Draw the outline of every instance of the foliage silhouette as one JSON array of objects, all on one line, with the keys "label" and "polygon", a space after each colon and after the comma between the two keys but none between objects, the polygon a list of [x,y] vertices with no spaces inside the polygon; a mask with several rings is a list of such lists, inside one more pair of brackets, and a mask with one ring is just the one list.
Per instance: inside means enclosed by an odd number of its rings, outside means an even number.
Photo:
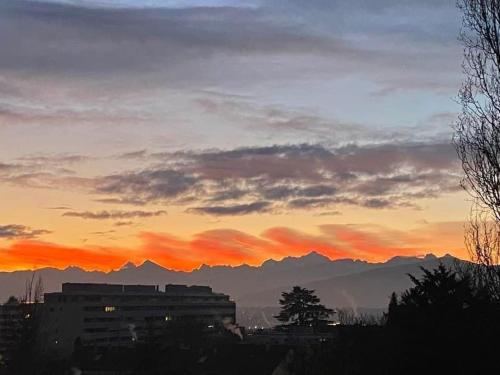
[{"label": "foliage silhouette", "polygon": [[488,289],[490,297],[500,302],[500,120],[500,0],[457,0],[458,7],[462,14],[462,28],[460,38],[464,48],[464,56],[463,67],[465,78],[458,96],[462,111],[455,125],[454,143],[465,175],[461,185],[474,198],[469,223],[466,227],[466,246],[476,267],[472,267],[476,281]]},{"label": "foliage silhouette", "polygon": [[324,305],[320,304],[320,299],[314,294],[314,290],[310,290],[299,286],[294,286],[291,292],[283,292],[282,297],[279,301],[281,307],[281,311],[276,317],[281,323],[298,326],[317,326],[326,322],[330,315],[333,314],[333,310],[326,308]]}]

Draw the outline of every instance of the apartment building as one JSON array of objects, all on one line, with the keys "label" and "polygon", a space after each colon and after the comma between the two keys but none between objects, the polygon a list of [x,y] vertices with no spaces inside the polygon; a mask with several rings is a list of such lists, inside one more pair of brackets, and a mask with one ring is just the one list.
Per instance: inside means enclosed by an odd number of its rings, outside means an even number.
[{"label": "apartment building", "polygon": [[17,300],[13,299],[0,306],[0,360],[0,364],[9,356],[9,352],[12,348],[18,338],[21,325],[23,311],[22,306]]},{"label": "apartment building", "polygon": [[[38,317],[44,304],[38,303],[28,303],[21,301],[14,297],[10,297],[6,303],[0,305],[0,367],[7,361],[8,361],[13,352],[18,346],[23,344],[21,340],[27,340],[31,339],[26,334],[35,322],[36,317]],[[23,330],[25,335],[23,338]]]},{"label": "apartment building", "polygon": [[43,337],[47,344],[47,349],[55,351],[63,355],[69,355],[76,345],[89,345],[97,348],[115,346],[132,346],[134,342],[144,340],[161,333],[163,327],[176,322],[196,322],[210,328],[221,326],[235,320],[235,303],[225,294],[215,293],[207,286],[166,285],[164,290],[160,290],[158,286],[150,285],[129,285],[78,283],[64,283],[61,292],[49,293],[44,294],[43,325]]}]

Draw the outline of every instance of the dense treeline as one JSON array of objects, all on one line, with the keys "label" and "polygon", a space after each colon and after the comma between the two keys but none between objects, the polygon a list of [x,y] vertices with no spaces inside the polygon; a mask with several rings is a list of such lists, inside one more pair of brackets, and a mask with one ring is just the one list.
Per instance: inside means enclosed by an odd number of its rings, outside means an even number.
[{"label": "dense treeline", "polygon": [[393,294],[391,297],[385,324],[368,326],[361,324],[339,328],[340,335],[337,341],[331,343],[328,348],[322,347],[310,360],[318,370],[305,371],[304,374],[371,374],[477,374],[500,373],[500,362],[496,360],[500,347],[498,343],[500,335],[500,305],[474,281],[470,274],[455,271],[440,266],[434,270],[425,270],[422,279],[411,277],[415,285],[400,296]]}]

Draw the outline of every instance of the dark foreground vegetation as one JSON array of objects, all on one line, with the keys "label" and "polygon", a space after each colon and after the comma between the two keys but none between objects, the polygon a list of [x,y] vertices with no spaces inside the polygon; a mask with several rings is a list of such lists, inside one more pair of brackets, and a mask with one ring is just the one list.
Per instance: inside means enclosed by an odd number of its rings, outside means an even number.
[{"label": "dark foreground vegetation", "polygon": [[500,373],[500,363],[498,359],[500,328],[500,305],[482,281],[484,274],[476,269],[452,270],[440,265],[436,270],[425,270],[421,279],[412,278],[414,286],[400,295],[392,294],[386,315],[377,324],[360,319],[352,319],[349,324],[328,325],[326,318],[331,311],[319,304],[312,291],[297,287],[291,293],[284,293],[280,317],[284,324],[273,333],[299,337],[303,328],[313,333],[307,339],[276,342],[269,336],[262,335],[260,341],[250,334],[242,338],[228,330],[206,333],[200,325],[171,325],[163,338],[150,341],[145,339],[130,348],[101,350],[76,344],[72,358],[65,360],[52,357],[37,344],[36,335],[37,326],[34,319],[25,319],[30,323],[21,328],[18,344],[12,349],[10,361],[3,364],[0,373],[16,375],[101,374],[173,374],[218,374],[223,375],[244,374],[300,374],[309,375],[332,374],[479,374]]},{"label": "dark foreground vegetation", "polygon": [[407,291],[399,298],[394,294],[391,298],[385,324],[381,326],[361,326],[341,327],[339,340],[329,348],[318,353],[316,361],[322,363],[320,374],[487,374],[500,372],[500,363],[495,359],[500,348],[498,341],[500,330],[500,306],[497,301],[491,300],[482,287],[476,285],[470,275],[460,276],[455,272],[441,266],[435,270],[426,272],[421,280],[414,279],[415,286]]}]

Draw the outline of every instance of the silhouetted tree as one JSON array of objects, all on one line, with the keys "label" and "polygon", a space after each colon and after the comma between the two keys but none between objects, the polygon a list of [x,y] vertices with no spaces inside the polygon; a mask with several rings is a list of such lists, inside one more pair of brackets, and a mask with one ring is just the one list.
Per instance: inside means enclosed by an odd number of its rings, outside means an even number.
[{"label": "silhouetted tree", "polygon": [[500,274],[498,268],[500,257],[500,0],[458,0],[458,6],[463,14],[463,25],[460,39],[464,46],[464,58],[463,69],[466,77],[458,96],[462,105],[462,112],[456,124],[454,141],[465,175],[462,184],[475,200],[469,224],[466,231],[466,244],[473,261],[479,265],[473,270],[479,284],[485,286],[493,299],[500,300]]},{"label": "silhouetted tree", "polygon": [[43,293],[43,286],[42,279],[34,274],[26,282],[24,295],[19,298],[10,297],[8,302],[15,303],[17,312],[12,318],[11,324],[16,327],[15,334],[10,351],[10,359],[8,364],[9,370],[18,375],[27,374],[42,374],[44,369],[41,364],[47,358],[43,358],[39,337],[41,320]]},{"label": "silhouetted tree", "polygon": [[25,290],[24,294],[20,299],[21,302],[27,304],[38,304],[43,302],[43,282],[41,276],[36,277],[36,273],[34,271],[32,277],[26,280],[25,285]]},{"label": "silhouetted tree", "polygon": [[389,326],[393,321],[397,321],[399,320],[397,316],[398,310],[399,302],[397,294],[393,292],[390,297],[390,299],[387,312],[385,315],[386,319],[386,322]]},{"label": "silhouetted tree", "polygon": [[356,326],[383,325],[385,322],[385,315],[376,314],[368,313],[360,313],[352,308],[339,308],[335,309],[335,313],[336,319],[341,325],[346,326]]},{"label": "silhouetted tree", "polygon": [[310,290],[298,286],[294,286],[291,292],[283,292],[282,297],[279,301],[281,308],[281,312],[275,317],[282,323],[300,326],[314,326],[326,321],[333,311],[320,304],[320,299],[314,294],[314,290]]},{"label": "silhouetted tree", "polygon": [[489,208],[496,220],[500,222],[500,0],[458,0],[459,9],[463,12],[463,26],[460,38],[464,46],[465,54],[463,67],[466,78],[459,93],[459,97],[462,105],[462,112],[456,125],[455,143],[465,174],[464,187],[485,206]]},{"label": "silhouetted tree", "polygon": [[[422,269],[422,275],[417,277],[409,275],[412,281],[412,287],[400,294],[392,293],[386,316],[386,325],[375,325],[351,324],[335,327],[336,339],[330,343],[315,350],[312,358],[304,358],[308,361],[303,367],[308,369],[317,368],[318,372],[307,372],[313,374],[360,375],[364,374],[383,375],[451,374],[459,375],[500,373],[500,362],[496,360],[500,333],[500,325],[498,318],[500,311],[497,304],[484,297],[482,289],[477,289],[474,280],[466,273],[461,273],[454,269],[439,265],[435,270]],[[356,321],[355,315],[349,314],[351,323]]]},{"label": "silhouetted tree", "polygon": [[[493,355],[495,346],[492,340],[498,334],[500,326],[497,321],[498,311],[495,304],[484,298],[481,290],[476,289],[474,282],[469,275],[459,273],[440,264],[436,269],[430,270],[422,268],[423,275],[419,278],[409,275],[414,285],[402,294],[399,299],[395,293],[391,297],[387,317],[387,325],[389,336],[390,357],[395,359],[394,365],[398,370],[390,373],[452,373],[456,374],[473,373],[485,373],[485,369],[498,368],[498,366],[487,361],[475,361],[479,357]],[[452,363],[446,358],[462,358],[460,363]]]},{"label": "silhouetted tree", "polygon": [[488,213],[480,208],[474,207],[472,211],[470,219],[466,227],[465,245],[471,257],[472,263],[464,264],[460,266],[460,271],[471,276],[477,290],[493,302],[500,302],[500,222],[493,221]]},{"label": "silhouetted tree", "polygon": [[403,293],[399,302],[395,293],[391,297],[388,313],[388,322],[421,323],[425,323],[426,320],[455,319],[459,313],[473,304],[475,297],[470,278],[466,275],[462,276],[440,264],[435,270],[429,270],[422,268],[423,274],[420,279],[412,275],[409,276],[414,284],[414,286]]},{"label": "silhouetted tree", "polygon": [[357,321],[356,314],[353,308],[339,308],[337,309],[336,310],[336,317],[341,325],[355,325]]}]

